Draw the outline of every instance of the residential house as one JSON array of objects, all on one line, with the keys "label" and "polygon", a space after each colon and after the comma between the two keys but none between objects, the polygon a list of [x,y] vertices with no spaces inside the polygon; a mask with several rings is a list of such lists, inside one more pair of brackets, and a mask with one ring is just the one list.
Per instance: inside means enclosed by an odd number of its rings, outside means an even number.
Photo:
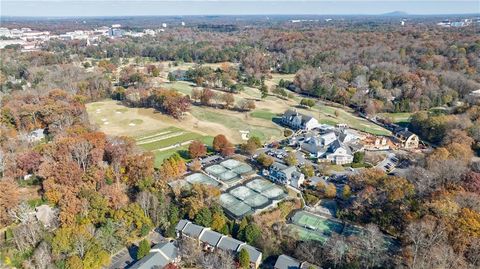
[{"label": "residential house", "polygon": [[243,248],[244,249],[249,253],[250,263],[254,268],[258,268],[261,263],[262,257],[262,253],[255,248],[247,244],[240,246],[238,251],[240,252]]},{"label": "residential house", "polygon": [[420,141],[418,136],[415,134],[409,131],[407,127],[396,132],[395,131],[395,136],[399,141],[403,149],[417,149]]},{"label": "residential house", "polygon": [[238,251],[240,246],[241,246],[247,243],[245,243],[236,239],[235,239],[231,237],[225,236],[221,238],[216,247],[225,251],[237,252]]},{"label": "residential house", "polygon": [[281,122],[291,128],[294,129],[310,130],[319,126],[319,124],[317,120],[311,116],[301,114],[294,110],[289,109],[282,115]]},{"label": "residential house", "polygon": [[295,259],[289,256],[283,254],[278,257],[276,262],[274,266],[274,269],[300,269],[301,263]]},{"label": "residential house", "polygon": [[319,269],[319,267],[313,264],[306,262],[300,262],[297,260],[289,256],[283,254],[278,257],[276,262],[274,266],[274,269],[311,269],[311,268],[315,269]]},{"label": "residential house", "polygon": [[294,166],[287,166],[281,163],[275,162],[270,166],[268,175],[271,180],[278,183],[282,184],[291,185],[292,187],[299,188],[304,183],[305,177],[302,173],[298,172],[297,168]]},{"label": "residential house", "polygon": [[249,254],[250,258],[250,263],[252,268],[258,268],[261,262],[262,258],[262,252],[244,242],[238,240],[221,234],[211,230],[210,228],[206,228],[202,226],[196,225],[187,220],[180,220],[176,227],[177,236],[186,236],[200,241],[204,250],[207,251],[215,251],[215,249],[219,249],[237,254],[241,249],[245,248]]},{"label": "residential house", "polygon": [[320,183],[324,184],[325,186],[327,185],[327,181],[328,177],[327,176],[317,177],[319,176],[314,176],[310,178],[309,179],[309,185],[312,186],[316,186]]},{"label": "residential house", "polygon": [[207,228],[204,229],[206,229],[201,235],[199,238],[199,239],[203,244],[204,250],[209,251],[214,251],[215,248],[218,244],[221,239],[222,239],[223,235],[217,232],[211,230]]},{"label": "residential house", "polygon": [[129,267],[131,269],[144,269],[161,268],[165,267],[168,263],[178,263],[180,258],[179,259],[178,250],[172,242],[163,242],[165,243],[160,243],[154,246],[150,251],[148,255],[136,262],[133,266]]},{"label": "residential house", "polygon": [[186,235],[189,237],[199,239],[202,234],[205,228],[190,222],[186,224],[182,231],[182,234]]}]

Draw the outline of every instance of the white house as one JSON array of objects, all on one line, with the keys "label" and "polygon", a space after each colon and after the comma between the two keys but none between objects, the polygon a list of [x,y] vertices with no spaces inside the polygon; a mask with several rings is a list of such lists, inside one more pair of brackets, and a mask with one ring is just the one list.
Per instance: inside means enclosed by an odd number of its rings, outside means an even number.
[{"label": "white house", "polygon": [[294,110],[289,109],[282,115],[281,122],[291,128],[294,129],[310,130],[319,126],[320,125],[316,119],[311,116],[301,114]]},{"label": "white house", "polygon": [[283,184],[289,185],[293,187],[298,188],[304,183],[305,177],[302,173],[298,172],[295,166],[289,166],[276,162],[270,166],[269,171],[269,178],[273,181],[278,183]]},{"label": "white house", "polygon": [[319,136],[312,136],[305,138],[304,142],[301,145],[302,150],[303,150],[309,153],[313,156],[318,158],[324,155],[328,149],[328,146],[338,139],[336,135],[333,131],[321,135]]},{"label": "white house", "polygon": [[344,145],[343,143],[338,140],[335,141],[335,142],[330,145],[328,150],[326,154],[326,159],[329,161],[338,165],[348,164],[353,162],[353,155],[351,151],[348,146]]}]

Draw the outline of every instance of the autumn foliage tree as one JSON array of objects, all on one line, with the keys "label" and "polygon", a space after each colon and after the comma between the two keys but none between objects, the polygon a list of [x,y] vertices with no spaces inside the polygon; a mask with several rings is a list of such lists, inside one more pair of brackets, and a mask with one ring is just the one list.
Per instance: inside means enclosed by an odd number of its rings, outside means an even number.
[{"label": "autumn foliage tree", "polygon": [[217,152],[218,152],[224,156],[229,156],[233,154],[235,150],[235,149],[232,143],[230,143],[224,135],[220,134],[220,135],[215,136],[212,144],[213,149]]},{"label": "autumn foliage tree", "polygon": [[206,147],[204,143],[198,140],[195,140],[191,143],[190,144],[188,150],[189,154],[192,159],[195,158],[202,157],[206,155],[207,151]]}]

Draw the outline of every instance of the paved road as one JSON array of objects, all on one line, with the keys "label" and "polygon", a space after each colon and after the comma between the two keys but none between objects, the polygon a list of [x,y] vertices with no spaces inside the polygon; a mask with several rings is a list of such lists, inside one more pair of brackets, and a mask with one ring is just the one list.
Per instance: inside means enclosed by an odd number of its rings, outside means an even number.
[{"label": "paved road", "polygon": [[[134,264],[136,260],[136,256],[138,248],[137,244],[140,240],[135,243],[135,244],[128,248],[124,248],[122,249],[111,257],[111,263],[108,269],[120,269],[127,268]],[[160,243],[166,239],[160,234],[156,231],[152,231],[148,236],[147,234],[147,239],[154,244]]]}]

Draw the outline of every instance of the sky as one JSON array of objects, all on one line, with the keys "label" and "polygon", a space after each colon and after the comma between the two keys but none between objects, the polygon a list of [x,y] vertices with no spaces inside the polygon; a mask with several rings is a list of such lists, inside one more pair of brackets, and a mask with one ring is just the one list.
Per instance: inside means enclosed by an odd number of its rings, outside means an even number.
[{"label": "sky", "polygon": [[480,0],[461,0],[457,1],[437,0],[340,0],[256,0],[127,0],[35,0],[0,0],[0,16],[58,17],[110,16],[151,16],[194,15],[273,15],[277,14],[340,15],[352,14],[365,15],[383,14],[395,11],[401,11],[410,14],[430,15],[435,14],[453,14],[480,13]]}]

